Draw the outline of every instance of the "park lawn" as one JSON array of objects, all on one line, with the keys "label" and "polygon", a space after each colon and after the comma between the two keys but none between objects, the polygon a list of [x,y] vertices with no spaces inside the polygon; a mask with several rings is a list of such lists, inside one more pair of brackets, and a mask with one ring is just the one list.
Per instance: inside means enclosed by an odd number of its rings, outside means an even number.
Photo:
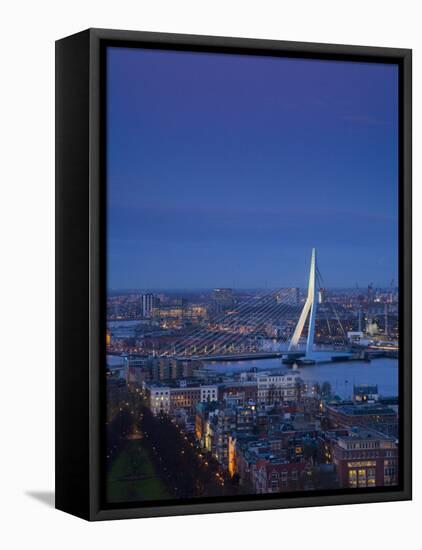
[{"label": "park lawn", "polygon": [[125,446],[114,462],[107,476],[107,498],[108,502],[123,502],[166,499],[172,498],[162,481],[158,478],[148,453],[142,446],[142,440],[127,441]]}]

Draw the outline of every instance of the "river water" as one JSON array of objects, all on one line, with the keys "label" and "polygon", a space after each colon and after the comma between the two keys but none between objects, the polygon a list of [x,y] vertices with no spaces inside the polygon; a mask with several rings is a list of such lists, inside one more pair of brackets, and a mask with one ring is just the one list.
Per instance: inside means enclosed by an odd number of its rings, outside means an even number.
[{"label": "river water", "polygon": [[[309,383],[322,383],[326,381],[330,383],[334,393],[345,399],[350,399],[353,392],[353,385],[364,384],[377,384],[380,396],[398,396],[398,359],[378,358],[370,362],[360,361],[355,361],[335,363],[323,363],[310,366],[294,368],[294,372],[298,372],[303,380]],[[254,368],[264,371],[274,369],[286,368],[277,357],[273,359],[259,359],[255,360],[206,362],[204,366],[211,371],[224,373],[238,373]]]},{"label": "river water", "polygon": [[[368,362],[362,361],[338,362],[334,363],[328,362],[305,367],[301,366],[296,370],[304,381],[311,383],[322,383],[326,381],[330,383],[333,391],[343,399],[350,399],[353,391],[353,385],[366,384],[377,385],[381,396],[398,396],[398,359],[379,358]],[[255,368],[259,370],[266,370],[286,368],[278,357],[271,359],[262,359],[238,361],[208,361],[203,364],[206,368],[215,372],[226,373],[238,373]],[[109,330],[117,337],[123,338],[134,337],[134,329],[140,325],[141,321],[115,321],[107,323]],[[123,364],[123,358],[109,355],[107,359],[108,366],[118,366]],[[277,351],[273,344],[267,351]],[[336,354],[331,351],[326,353],[327,357]],[[323,357],[324,353],[322,350],[317,356]],[[272,341],[268,340],[268,346]]]}]

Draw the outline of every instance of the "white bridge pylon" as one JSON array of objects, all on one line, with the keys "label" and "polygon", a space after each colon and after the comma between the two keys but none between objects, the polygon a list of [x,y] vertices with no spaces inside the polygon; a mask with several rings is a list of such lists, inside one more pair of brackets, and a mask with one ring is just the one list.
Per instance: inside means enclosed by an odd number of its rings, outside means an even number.
[{"label": "white bridge pylon", "polygon": [[315,327],[315,320],[317,312],[316,278],[317,271],[316,258],[316,249],[312,248],[311,263],[307,298],[302,311],[294,332],[289,345],[288,350],[293,351],[298,349],[299,340],[300,340],[308,314],[310,313],[309,326],[306,348],[306,357],[311,354],[313,347]]}]

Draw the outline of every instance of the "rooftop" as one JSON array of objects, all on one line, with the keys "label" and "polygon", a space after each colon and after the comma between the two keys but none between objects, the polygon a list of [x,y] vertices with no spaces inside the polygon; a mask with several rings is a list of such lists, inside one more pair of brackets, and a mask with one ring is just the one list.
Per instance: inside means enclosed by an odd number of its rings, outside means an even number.
[{"label": "rooftop", "polygon": [[340,435],[339,438],[344,441],[369,440],[376,440],[395,441],[395,438],[391,436],[382,433],[374,430],[365,429],[358,427],[353,427],[348,433],[348,435]]},{"label": "rooftop", "polygon": [[365,404],[367,403],[357,405],[349,404],[334,406],[333,409],[347,415],[353,416],[376,415],[388,415],[386,414],[394,415],[396,414],[394,410],[390,407],[380,404]]}]

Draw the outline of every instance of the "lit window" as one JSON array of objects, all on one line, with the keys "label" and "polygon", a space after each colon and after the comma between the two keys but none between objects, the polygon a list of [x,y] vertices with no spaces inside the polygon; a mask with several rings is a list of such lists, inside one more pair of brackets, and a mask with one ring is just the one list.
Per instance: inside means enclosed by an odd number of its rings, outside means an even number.
[{"label": "lit window", "polygon": [[352,469],[354,470],[349,470],[349,476],[348,474],[349,480],[349,486],[352,487],[357,487],[357,470],[356,470]]}]

